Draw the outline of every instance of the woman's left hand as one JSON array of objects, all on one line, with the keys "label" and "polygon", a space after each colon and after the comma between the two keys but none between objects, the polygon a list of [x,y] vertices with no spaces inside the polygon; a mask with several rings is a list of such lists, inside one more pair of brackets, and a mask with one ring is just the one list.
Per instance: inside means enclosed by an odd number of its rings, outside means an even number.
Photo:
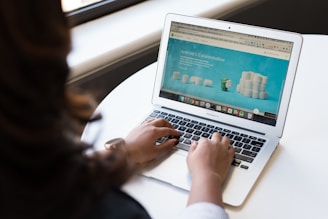
[{"label": "woman's left hand", "polygon": [[[174,147],[179,141],[178,139],[180,135],[179,131],[175,130],[169,122],[163,119],[155,119],[144,123],[131,131],[125,139],[126,149],[128,154],[131,159],[137,163],[144,163],[148,161],[152,160],[167,152],[171,151]],[[168,136],[172,136],[176,138],[169,139],[160,144],[156,144],[157,140],[163,137],[167,137]]]}]

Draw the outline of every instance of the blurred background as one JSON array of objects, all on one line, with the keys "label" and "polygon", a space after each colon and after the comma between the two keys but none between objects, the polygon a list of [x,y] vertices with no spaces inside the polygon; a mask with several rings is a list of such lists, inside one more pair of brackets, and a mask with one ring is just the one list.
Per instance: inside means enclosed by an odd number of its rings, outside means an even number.
[{"label": "blurred background", "polygon": [[[218,19],[254,25],[278,29],[296,32],[304,34],[328,34],[328,27],[326,23],[328,20],[328,0],[323,0],[261,0],[256,3],[225,15],[218,17]],[[142,68],[156,61],[157,59],[158,47],[155,48],[152,48],[134,57],[116,64],[108,68],[100,70],[98,73],[91,76],[75,82],[70,85],[75,85],[92,92],[96,97],[99,102],[114,88],[125,79]],[[63,6],[64,10],[71,10],[75,7],[83,7],[98,0],[63,0]],[[64,1],[67,1],[66,6]]]}]

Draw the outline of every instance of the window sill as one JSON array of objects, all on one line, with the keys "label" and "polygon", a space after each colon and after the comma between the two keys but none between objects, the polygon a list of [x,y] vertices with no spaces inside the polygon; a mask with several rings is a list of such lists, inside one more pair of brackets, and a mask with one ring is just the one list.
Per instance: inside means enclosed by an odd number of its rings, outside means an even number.
[{"label": "window sill", "polygon": [[222,0],[218,1],[210,0],[149,0],[120,11],[114,13],[86,23],[73,27],[71,32],[72,36],[72,50],[68,57],[68,63],[71,69],[70,81],[75,81],[116,63],[120,61],[159,45],[160,37],[166,13],[175,13],[213,18],[218,18],[251,4],[261,0]]}]

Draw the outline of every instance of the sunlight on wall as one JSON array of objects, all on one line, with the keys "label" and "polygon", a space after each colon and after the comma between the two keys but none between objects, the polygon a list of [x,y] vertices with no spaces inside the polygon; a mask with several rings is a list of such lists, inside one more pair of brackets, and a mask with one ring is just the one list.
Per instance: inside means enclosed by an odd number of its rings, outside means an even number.
[{"label": "sunlight on wall", "polygon": [[72,11],[91,4],[102,1],[103,0],[61,0],[62,4],[62,8],[64,12],[67,12]]}]

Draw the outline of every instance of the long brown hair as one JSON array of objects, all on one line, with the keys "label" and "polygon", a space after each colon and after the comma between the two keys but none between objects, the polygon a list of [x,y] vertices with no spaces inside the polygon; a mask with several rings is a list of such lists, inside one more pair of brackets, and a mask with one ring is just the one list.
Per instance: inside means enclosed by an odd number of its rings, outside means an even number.
[{"label": "long brown hair", "polygon": [[0,65],[1,69],[0,78],[0,136],[1,142],[0,165],[1,178],[0,183],[0,218],[17,218],[23,216],[27,218],[72,218],[77,217],[87,210],[93,199],[110,187],[119,187],[132,172],[126,156],[122,153],[95,154],[94,156],[85,156],[84,152],[89,146],[79,140],[81,130],[92,117],[95,105],[91,96],[68,88],[66,82],[69,72],[66,57],[70,50],[70,36],[68,23],[61,9],[60,0],[32,0],[28,1],[10,0],[2,0],[0,4],[0,48],[1,58]]}]

